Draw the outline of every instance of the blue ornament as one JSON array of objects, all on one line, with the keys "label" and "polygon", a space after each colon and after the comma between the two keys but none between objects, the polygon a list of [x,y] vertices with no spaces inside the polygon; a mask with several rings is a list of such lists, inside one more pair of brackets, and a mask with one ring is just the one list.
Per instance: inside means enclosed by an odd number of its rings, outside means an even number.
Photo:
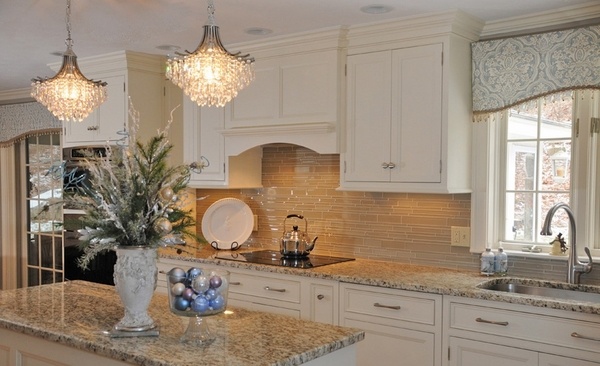
[{"label": "blue ornament", "polygon": [[216,298],[218,294],[216,290],[212,288],[210,288],[204,293],[205,297],[209,300],[212,300]]},{"label": "blue ornament", "polygon": [[216,275],[215,275],[210,278],[210,287],[215,289],[220,287],[222,283],[222,280],[220,276]]},{"label": "blue ornament", "polygon": [[186,271],[181,268],[177,267],[171,269],[168,273],[169,280],[172,284],[182,282],[186,281],[187,275]]},{"label": "blue ornament", "polygon": [[210,300],[209,304],[212,309],[215,310],[219,310],[224,307],[225,302],[223,296],[219,295],[214,298],[215,299]]},{"label": "blue ornament", "polygon": [[194,267],[193,267],[189,269],[187,273],[188,279],[190,281],[192,281],[200,275],[204,273],[203,272],[200,268]]},{"label": "blue ornament", "polygon": [[192,303],[191,306],[192,311],[202,313],[208,310],[209,306],[209,300],[202,296],[198,296]]},{"label": "blue ornament", "polygon": [[174,303],[173,305],[176,310],[185,311],[190,305],[190,301],[187,300],[182,297],[178,296],[177,296],[174,301]]}]

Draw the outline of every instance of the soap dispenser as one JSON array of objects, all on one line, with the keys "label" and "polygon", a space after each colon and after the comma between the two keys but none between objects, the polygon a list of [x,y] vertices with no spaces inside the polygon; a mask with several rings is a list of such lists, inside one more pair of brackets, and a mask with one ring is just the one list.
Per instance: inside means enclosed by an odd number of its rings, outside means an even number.
[{"label": "soap dispenser", "polygon": [[495,262],[495,255],[491,250],[491,248],[486,248],[484,252],[481,255],[481,274],[489,276],[494,274]]}]

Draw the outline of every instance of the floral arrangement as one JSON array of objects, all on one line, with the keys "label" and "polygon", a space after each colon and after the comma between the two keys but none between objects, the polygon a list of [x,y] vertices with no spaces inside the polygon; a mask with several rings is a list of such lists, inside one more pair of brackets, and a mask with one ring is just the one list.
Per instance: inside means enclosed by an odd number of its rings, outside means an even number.
[{"label": "floral arrangement", "polygon": [[65,197],[71,205],[86,212],[80,219],[84,228],[79,230],[83,255],[79,259],[79,267],[86,268],[91,260],[99,253],[120,246],[144,246],[156,248],[184,244],[183,236],[196,237],[195,233],[186,230],[196,223],[190,212],[182,209],[186,199],[185,190],[190,176],[189,167],[184,165],[169,167],[167,163],[168,156],[173,147],[168,141],[167,137],[172,118],[164,129],[145,143],[139,142],[135,138],[139,124],[139,114],[130,105],[129,112],[131,122],[126,143],[108,147],[105,157],[88,156],[83,162],[90,173],[90,184]]}]

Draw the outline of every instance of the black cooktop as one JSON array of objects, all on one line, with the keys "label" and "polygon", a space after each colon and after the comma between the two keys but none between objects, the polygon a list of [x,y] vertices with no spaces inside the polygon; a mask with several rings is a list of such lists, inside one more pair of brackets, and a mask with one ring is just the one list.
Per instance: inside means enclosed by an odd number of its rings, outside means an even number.
[{"label": "black cooktop", "polygon": [[231,260],[236,261],[260,264],[299,268],[311,268],[354,260],[354,258],[348,258],[328,256],[316,255],[311,254],[305,257],[285,257],[277,251],[269,250],[261,250],[257,251],[240,253],[234,252],[219,253],[214,257],[217,259]]}]

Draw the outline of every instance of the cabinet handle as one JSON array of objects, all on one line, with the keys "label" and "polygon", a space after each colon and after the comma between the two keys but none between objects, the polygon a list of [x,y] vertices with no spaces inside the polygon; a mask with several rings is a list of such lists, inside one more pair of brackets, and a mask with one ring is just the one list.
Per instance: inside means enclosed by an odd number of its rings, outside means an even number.
[{"label": "cabinet handle", "polygon": [[241,285],[241,282],[236,282],[238,281],[234,282],[229,282],[230,285],[237,285],[235,286],[240,285]]},{"label": "cabinet handle", "polygon": [[500,321],[493,321],[487,320],[480,318],[475,318],[476,322],[491,324],[496,325],[506,326],[510,323],[507,322]]},{"label": "cabinet handle", "polygon": [[595,341],[600,342],[600,338],[591,337],[578,334],[577,332],[573,332],[572,334],[571,332],[571,337],[582,339]]},{"label": "cabinet handle", "polygon": [[89,131],[94,131],[98,130],[98,126],[88,126],[87,129]]},{"label": "cabinet handle", "polygon": [[383,162],[381,165],[382,168],[384,169],[388,169],[389,167],[389,163]]},{"label": "cabinet handle", "polygon": [[400,310],[401,308],[401,306],[395,306],[385,305],[378,303],[374,303],[373,306],[375,307],[386,308],[396,310]]},{"label": "cabinet handle", "polygon": [[322,294],[318,294],[320,295],[317,295],[317,299],[320,300],[324,299],[326,297]]},{"label": "cabinet handle", "polygon": [[266,286],[263,288],[267,291],[282,292],[280,293],[286,292],[286,289],[280,289],[272,288],[268,286]]},{"label": "cabinet handle", "polygon": [[391,169],[395,168],[396,167],[395,163],[391,162],[389,163],[388,164],[388,168]]}]

